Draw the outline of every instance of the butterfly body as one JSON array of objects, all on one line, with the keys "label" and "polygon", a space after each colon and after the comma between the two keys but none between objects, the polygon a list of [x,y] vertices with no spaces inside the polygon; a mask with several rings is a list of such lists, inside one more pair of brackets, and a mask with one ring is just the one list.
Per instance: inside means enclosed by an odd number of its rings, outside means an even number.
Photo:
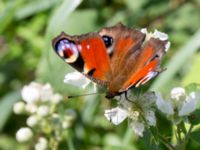
[{"label": "butterfly body", "polygon": [[55,51],[62,59],[94,82],[100,85],[106,86],[108,91],[106,95],[107,98],[112,98],[115,96],[125,92],[132,87],[137,87],[144,84],[152,78],[158,75],[161,71],[160,64],[162,57],[165,53],[166,48],[167,40],[161,40],[157,38],[151,38],[146,41],[146,34],[140,31],[135,29],[129,28],[121,24],[118,24],[112,27],[108,27],[104,28],[98,32],[92,32],[84,35],[78,36],[71,36],[64,33],[64,32],[54,39],[52,43]]}]

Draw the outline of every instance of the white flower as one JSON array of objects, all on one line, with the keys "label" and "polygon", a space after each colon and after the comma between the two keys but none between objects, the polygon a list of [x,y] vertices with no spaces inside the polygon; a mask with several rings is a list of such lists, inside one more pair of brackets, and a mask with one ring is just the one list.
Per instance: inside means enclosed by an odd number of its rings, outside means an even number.
[{"label": "white flower", "polygon": [[156,104],[159,110],[164,113],[171,115],[174,114],[173,106],[172,105],[170,101],[167,101],[163,99],[160,93],[156,92],[157,100],[156,99]]},{"label": "white flower", "polygon": [[37,111],[38,116],[44,117],[48,115],[49,113],[49,107],[45,105],[41,105],[41,107],[40,105]]},{"label": "white flower", "polygon": [[162,41],[168,40],[168,35],[165,33],[161,32],[156,29],[155,28],[153,35],[154,38],[157,38],[161,40]]},{"label": "white flower", "polygon": [[90,82],[90,80],[85,77],[85,76],[78,72],[71,72],[73,73],[69,73],[65,75],[64,83],[70,84],[74,86],[79,87],[85,88]]},{"label": "white flower", "polygon": [[145,118],[150,126],[155,126],[156,125],[156,121],[155,112],[151,110],[149,110],[145,112]]},{"label": "white flower", "polygon": [[36,125],[37,125],[37,124],[39,120],[38,116],[34,115],[33,115],[29,117],[28,118],[26,122],[28,126],[33,127]]},{"label": "white flower", "polygon": [[130,124],[129,124],[135,133],[141,137],[143,136],[144,128],[144,124],[140,122],[134,121],[135,122],[130,122]]},{"label": "white flower", "polygon": [[48,146],[48,142],[46,138],[42,137],[41,136],[38,140],[38,141],[35,146],[35,150],[46,150]]},{"label": "white flower", "polygon": [[[146,34],[145,42],[146,40],[147,42],[150,38],[154,37],[152,38],[156,38],[162,41],[164,41],[168,40],[168,35],[165,33],[159,31],[155,29],[153,33],[152,32],[148,32],[146,28],[142,28],[144,29],[141,29],[141,32],[145,34]],[[167,52],[170,47],[171,43],[168,41],[165,45],[165,51]]]},{"label": "white flower", "polygon": [[184,89],[180,87],[176,87],[178,88],[173,88],[171,91],[171,99],[167,101],[168,100],[163,100],[163,99],[160,94],[161,93],[156,93],[157,97],[157,101],[156,102],[158,109],[164,113],[171,115],[175,114],[174,113],[174,110],[176,110],[176,111],[180,117],[182,116],[186,116],[193,112],[197,107],[197,106],[200,96],[198,93],[194,92],[192,92],[188,95],[186,95],[185,89]]},{"label": "white flower", "polygon": [[199,94],[198,94],[194,92],[193,92],[189,94],[190,95],[186,97],[185,101],[184,101],[182,106],[178,113],[179,116],[183,116],[188,115],[194,111],[197,107],[197,103],[198,103],[200,97]]},{"label": "white flower", "polygon": [[46,101],[50,99],[53,95],[53,90],[50,84],[44,84],[46,85],[42,86],[41,91],[40,90],[41,95],[40,99],[43,101]]},{"label": "white flower", "polygon": [[104,114],[107,119],[108,120],[112,122],[113,124],[117,125],[124,121],[126,118],[128,114],[127,115],[127,111],[119,107],[115,107],[117,108],[114,108],[110,110],[105,110],[105,113]]},{"label": "white flower", "polygon": [[33,103],[28,103],[27,105],[26,103],[25,109],[26,111],[32,114],[36,112],[37,112],[38,107],[36,107],[38,106]]},{"label": "white flower", "polygon": [[20,101],[20,102],[15,103],[13,107],[13,110],[15,114],[20,114],[24,112],[25,108],[25,103]]},{"label": "white flower", "polygon": [[62,95],[61,95],[57,93],[55,94],[51,97],[51,101],[55,104],[59,103],[63,98]]},{"label": "white flower", "polygon": [[17,131],[16,136],[16,138],[18,142],[24,142],[28,141],[32,138],[33,134],[31,129],[27,127],[23,127],[25,128],[21,128]]},{"label": "white flower", "polygon": [[185,98],[185,89],[181,87],[175,87],[177,88],[173,88],[171,91],[171,98],[176,100],[178,100],[176,101],[181,100],[181,98]]},{"label": "white flower", "polygon": [[27,102],[28,103],[34,103],[40,99],[40,91],[41,85],[37,83],[33,82],[32,82],[28,85],[23,87],[22,91],[21,92],[21,93],[23,100]]}]

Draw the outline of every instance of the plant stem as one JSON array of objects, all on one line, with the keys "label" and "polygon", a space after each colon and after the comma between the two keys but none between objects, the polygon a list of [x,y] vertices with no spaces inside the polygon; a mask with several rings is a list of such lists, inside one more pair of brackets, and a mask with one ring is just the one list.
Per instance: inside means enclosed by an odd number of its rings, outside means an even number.
[{"label": "plant stem", "polygon": [[185,136],[184,140],[182,144],[182,146],[185,150],[186,145],[188,142],[190,133],[191,133],[193,126],[192,124],[191,124],[189,129]]},{"label": "plant stem", "polygon": [[159,139],[168,149],[172,150],[176,150],[176,148],[172,145],[163,137],[159,134],[158,135]]}]

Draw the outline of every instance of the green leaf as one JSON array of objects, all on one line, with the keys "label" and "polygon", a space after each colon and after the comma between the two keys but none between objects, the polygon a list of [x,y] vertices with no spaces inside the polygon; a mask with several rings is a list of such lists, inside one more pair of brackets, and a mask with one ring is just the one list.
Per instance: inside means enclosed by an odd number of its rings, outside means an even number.
[{"label": "green leaf", "polygon": [[69,15],[78,7],[82,0],[64,0],[63,2],[53,15],[50,20],[47,28],[47,37],[49,33],[50,34],[54,33],[54,34],[58,32],[63,31],[64,28],[66,24],[67,24],[71,21],[67,20],[69,19]]},{"label": "green leaf", "polygon": [[19,100],[20,98],[20,92],[18,91],[14,91],[16,92],[12,92],[3,97],[0,102],[0,111],[1,109],[0,118],[0,131],[2,130],[4,126],[12,111],[13,104]]},{"label": "green leaf", "polygon": [[200,131],[198,130],[196,131],[195,131],[190,134],[190,138],[191,138],[196,141],[196,142],[200,144]]},{"label": "green leaf", "polygon": [[62,1],[60,0],[36,0],[34,1],[29,1],[29,3],[27,3],[24,5],[20,7],[17,10],[15,14],[15,18],[18,20],[21,20],[35,14],[46,10],[52,7],[53,6],[54,6],[58,3]]},{"label": "green leaf", "polygon": [[190,115],[188,118],[190,122],[192,125],[196,125],[200,123],[200,109],[197,109],[196,111],[191,114]]},{"label": "green leaf", "polygon": [[196,92],[200,92],[200,84],[194,83],[192,83],[187,86],[185,88],[187,92],[187,93]]},{"label": "green leaf", "polygon": [[21,2],[21,0],[17,1],[10,1],[7,3],[6,4],[5,8],[1,11],[0,12],[0,33],[2,33],[12,22],[14,17],[15,11],[18,6]]}]

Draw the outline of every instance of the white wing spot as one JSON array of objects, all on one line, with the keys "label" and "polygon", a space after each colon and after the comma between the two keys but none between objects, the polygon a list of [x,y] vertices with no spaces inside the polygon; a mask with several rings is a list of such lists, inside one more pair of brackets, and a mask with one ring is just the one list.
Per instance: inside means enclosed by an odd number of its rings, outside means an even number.
[{"label": "white wing spot", "polygon": [[90,49],[90,45],[87,45],[87,49]]}]

